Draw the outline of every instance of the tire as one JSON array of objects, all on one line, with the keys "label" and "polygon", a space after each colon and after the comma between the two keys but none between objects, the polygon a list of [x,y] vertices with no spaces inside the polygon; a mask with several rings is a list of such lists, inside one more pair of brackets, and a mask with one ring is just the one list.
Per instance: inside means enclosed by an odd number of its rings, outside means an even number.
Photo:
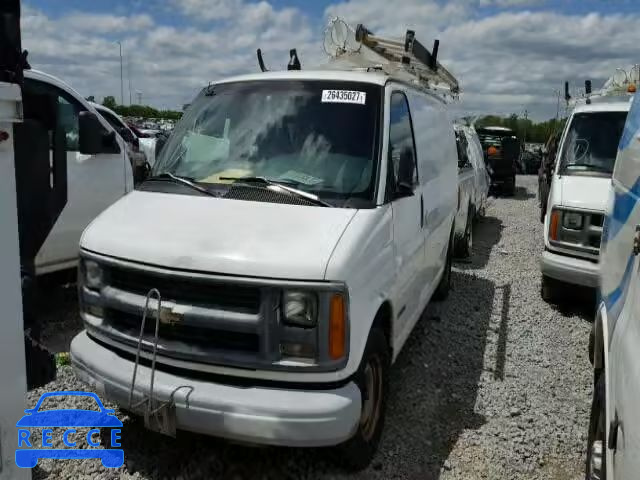
[{"label": "tire", "polygon": [[585,469],[585,478],[588,480],[606,480],[606,447],[607,443],[606,434],[606,402],[605,381],[604,374],[600,374],[594,388],[591,410],[587,446],[587,453]]},{"label": "tire", "polygon": [[374,327],[370,333],[361,364],[354,378],[361,392],[362,398],[361,416],[357,431],[353,437],[338,447],[343,466],[350,471],[361,471],[369,466],[377,450],[384,425],[388,393],[390,356],[387,340],[382,330]]},{"label": "tire", "polygon": [[516,180],[515,175],[510,181],[506,188],[506,194],[511,197],[515,196],[516,188]]},{"label": "tire", "polygon": [[541,284],[541,296],[544,301],[548,303],[556,303],[558,298],[558,291],[559,289],[558,285],[560,283],[556,280],[543,274]]},{"label": "tire", "polygon": [[445,300],[448,296],[451,288],[451,274],[453,255],[453,249],[454,245],[453,238],[453,231],[452,231],[446,256],[445,270],[439,284],[434,293],[432,298],[436,301],[441,301]]},{"label": "tire", "polygon": [[465,228],[465,232],[462,238],[455,242],[455,256],[459,258],[468,258],[472,255],[473,233],[473,219],[475,215],[473,208],[470,204],[468,210],[466,224]]}]

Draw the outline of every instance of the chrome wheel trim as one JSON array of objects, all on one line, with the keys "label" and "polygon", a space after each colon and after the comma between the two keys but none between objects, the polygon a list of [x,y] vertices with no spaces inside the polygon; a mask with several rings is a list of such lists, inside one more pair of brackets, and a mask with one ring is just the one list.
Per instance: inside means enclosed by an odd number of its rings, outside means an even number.
[{"label": "chrome wheel trim", "polygon": [[382,364],[379,356],[375,355],[369,359],[364,371],[364,377],[363,394],[364,398],[361,412],[360,425],[362,435],[367,442],[373,438],[380,417],[383,391],[382,380]]},{"label": "chrome wheel trim", "polygon": [[602,440],[596,440],[591,443],[590,449],[590,453],[589,470],[587,478],[589,480],[601,480],[604,478],[602,469],[603,465],[604,446]]}]

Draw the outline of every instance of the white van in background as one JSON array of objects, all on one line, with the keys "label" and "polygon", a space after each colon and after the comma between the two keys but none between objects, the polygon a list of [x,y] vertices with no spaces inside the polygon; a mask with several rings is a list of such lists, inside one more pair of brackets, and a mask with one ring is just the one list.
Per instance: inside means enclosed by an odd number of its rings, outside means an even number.
[{"label": "white van in background", "polygon": [[544,225],[544,250],[541,261],[542,281],[542,297],[547,301],[557,300],[563,284],[572,284],[594,288],[598,286],[600,266],[599,257],[605,211],[612,189],[611,177],[615,167],[617,147],[621,137],[630,105],[631,96],[626,93],[626,88],[610,90],[581,101],[574,109],[568,120],[559,145],[555,169],[551,184]]},{"label": "white van in background", "polygon": [[587,479],[600,479],[619,480],[637,478],[640,467],[640,411],[637,406],[640,395],[640,151],[640,95],[636,94],[620,143],[618,155],[613,175],[613,187],[607,203],[601,257],[599,296],[600,300],[590,342],[590,354],[594,367],[594,391],[589,432],[587,464]]},{"label": "white van in background", "polygon": [[[412,74],[396,76],[377,70],[340,70],[271,72],[237,77],[206,86],[183,116],[160,154],[151,178],[96,219],[81,238],[80,307],[86,330],[73,339],[70,356],[77,376],[123,407],[144,415],[147,404],[136,407],[153,390],[153,402],[171,402],[167,415],[175,428],[255,443],[302,447],[341,445],[345,460],[356,469],[368,465],[376,450],[384,422],[391,367],[431,298],[445,298],[450,288],[454,220],[457,204],[457,157],[454,130],[443,98],[427,87],[411,85]],[[152,315],[138,340],[146,297],[154,287],[160,292],[159,325],[155,371],[149,362],[154,350]],[[137,346],[142,349],[135,385],[133,379]],[[148,428],[159,429],[155,420],[147,422]],[[153,369],[154,387],[149,384]]]},{"label": "white van in background", "polygon": [[[36,105],[50,104],[56,111],[59,125],[63,125],[67,151],[67,176],[68,200],[65,207],[36,258],[36,271],[38,275],[76,267],[78,258],[78,242],[83,231],[98,214],[133,189],[133,176],[125,142],[82,96],[61,80],[50,75],[33,70],[24,70],[25,78],[23,92],[25,103]],[[93,156],[79,153],[79,120],[81,112],[90,112],[98,116],[98,120],[104,129],[104,139],[102,147]]]},{"label": "white van in background", "polygon": [[473,226],[476,219],[484,214],[487,206],[490,178],[486,168],[482,146],[474,128],[469,126],[456,124],[455,128],[458,151],[458,178],[459,182],[458,197],[458,208],[455,223],[455,252],[457,256],[464,258],[471,256],[473,240]]}]

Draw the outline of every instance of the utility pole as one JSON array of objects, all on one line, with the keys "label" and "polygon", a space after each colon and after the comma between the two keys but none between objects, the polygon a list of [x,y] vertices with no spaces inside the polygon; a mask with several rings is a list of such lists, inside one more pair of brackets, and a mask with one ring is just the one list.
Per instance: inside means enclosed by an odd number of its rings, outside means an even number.
[{"label": "utility pole", "polygon": [[526,144],[527,124],[528,118],[528,111],[529,110],[525,109],[524,114],[524,121],[523,144]]},{"label": "utility pole", "polygon": [[119,41],[115,42],[118,43],[119,47],[120,63],[120,72],[121,94],[121,104],[124,105],[124,91],[123,70],[123,62],[122,47],[122,43]]},{"label": "utility pole", "polygon": [[141,91],[137,91],[136,93],[138,100],[138,105],[142,105],[142,95],[143,95]]},{"label": "utility pole", "polygon": [[556,118],[555,116],[556,123],[559,121],[560,105],[561,92],[559,88],[557,91],[556,89],[557,97],[557,107]]},{"label": "utility pole", "polygon": [[128,60],[128,77],[129,97],[129,105],[132,105],[132,96],[131,77],[131,58],[129,55]]}]

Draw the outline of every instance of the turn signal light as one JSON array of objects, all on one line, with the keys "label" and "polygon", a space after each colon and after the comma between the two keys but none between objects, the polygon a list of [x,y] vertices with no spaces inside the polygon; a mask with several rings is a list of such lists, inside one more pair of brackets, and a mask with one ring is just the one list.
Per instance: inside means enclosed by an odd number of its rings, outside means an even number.
[{"label": "turn signal light", "polygon": [[558,237],[558,230],[560,218],[560,214],[558,210],[554,210],[551,215],[549,231],[549,236],[550,240],[556,241]]},{"label": "turn signal light", "polygon": [[338,360],[344,357],[346,353],[346,308],[344,296],[341,294],[334,294],[331,299],[330,306],[329,341],[329,355],[331,359]]},{"label": "turn signal light", "polygon": [[628,93],[635,93],[637,92],[637,88],[635,84],[630,84],[628,88]]}]

